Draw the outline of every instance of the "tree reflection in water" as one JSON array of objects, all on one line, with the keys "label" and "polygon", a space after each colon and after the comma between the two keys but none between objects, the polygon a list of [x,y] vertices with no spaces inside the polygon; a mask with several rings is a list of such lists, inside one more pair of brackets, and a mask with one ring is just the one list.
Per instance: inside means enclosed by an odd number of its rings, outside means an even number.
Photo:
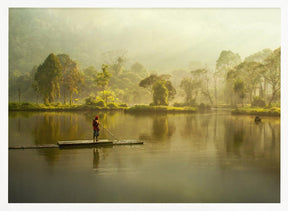
[{"label": "tree reflection in water", "polygon": [[152,136],[154,139],[161,140],[171,137],[175,131],[176,128],[175,125],[174,121],[169,122],[168,120],[168,116],[166,115],[154,115],[153,118],[152,132]]},{"label": "tree reflection in water", "polygon": [[93,148],[93,169],[97,169],[99,166],[100,157],[99,152],[97,148]]}]

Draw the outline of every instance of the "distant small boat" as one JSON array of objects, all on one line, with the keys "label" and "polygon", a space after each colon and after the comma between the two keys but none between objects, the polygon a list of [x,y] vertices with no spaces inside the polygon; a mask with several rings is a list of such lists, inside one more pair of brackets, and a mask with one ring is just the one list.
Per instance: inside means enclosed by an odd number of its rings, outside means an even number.
[{"label": "distant small boat", "polygon": [[262,119],[258,116],[255,117],[255,122],[260,122],[261,120]]}]

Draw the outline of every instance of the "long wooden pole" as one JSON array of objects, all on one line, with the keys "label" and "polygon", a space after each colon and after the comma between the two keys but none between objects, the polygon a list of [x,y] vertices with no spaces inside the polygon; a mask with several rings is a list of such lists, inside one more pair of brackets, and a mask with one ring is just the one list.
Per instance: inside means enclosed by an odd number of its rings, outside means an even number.
[{"label": "long wooden pole", "polygon": [[103,126],[100,125],[100,127],[101,127],[107,131],[110,135],[118,141],[119,141],[119,139],[113,135],[110,131]]}]

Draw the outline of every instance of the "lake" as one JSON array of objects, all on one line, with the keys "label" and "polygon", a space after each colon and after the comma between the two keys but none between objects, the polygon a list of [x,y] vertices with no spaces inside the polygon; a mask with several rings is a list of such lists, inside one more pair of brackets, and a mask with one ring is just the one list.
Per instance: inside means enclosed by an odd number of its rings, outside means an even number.
[{"label": "lake", "polygon": [[[210,113],[194,114],[127,114],[123,112],[103,112],[99,113],[79,112],[74,113],[64,112],[9,112],[9,146],[22,145],[55,144],[61,140],[73,140],[92,139],[92,120],[97,113],[102,125],[107,128],[119,139],[132,139],[144,141],[143,145],[116,146],[91,148],[61,149],[57,148],[45,149],[25,149],[9,150],[9,170],[8,195],[9,203],[243,203],[280,203],[280,117],[262,117],[262,123],[255,124],[253,116],[234,116],[226,111],[215,111]],[[100,139],[114,139],[103,128],[100,132]]]}]

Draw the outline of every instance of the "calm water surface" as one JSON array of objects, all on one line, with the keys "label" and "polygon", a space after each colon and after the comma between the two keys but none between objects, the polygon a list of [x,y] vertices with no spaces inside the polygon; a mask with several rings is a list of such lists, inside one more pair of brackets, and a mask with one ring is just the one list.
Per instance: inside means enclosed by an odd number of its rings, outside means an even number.
[{"label": "calm water surface", "polygon": [[[64,149],[39,149],[9,150],[9,202],[77,203],[150,202],[192,203],[221,202],[280,202],[280,118],[262,117],[262,123],[256,125],[251,116],[232,116],[228,113],[191,114],[163,115],[134,115],[117,112],[116,113],[99,113],[101,123],[121,139],[135,139],[144,141],[144,145],[103,147],[99,148]],[[92,119],[95,114],[85,112],[81,113],[43,113],[9,112],[9,146],[22,145],[55,144],[60,140],[92,139]],[[100,138],[114,139],[102,129]]]}]

